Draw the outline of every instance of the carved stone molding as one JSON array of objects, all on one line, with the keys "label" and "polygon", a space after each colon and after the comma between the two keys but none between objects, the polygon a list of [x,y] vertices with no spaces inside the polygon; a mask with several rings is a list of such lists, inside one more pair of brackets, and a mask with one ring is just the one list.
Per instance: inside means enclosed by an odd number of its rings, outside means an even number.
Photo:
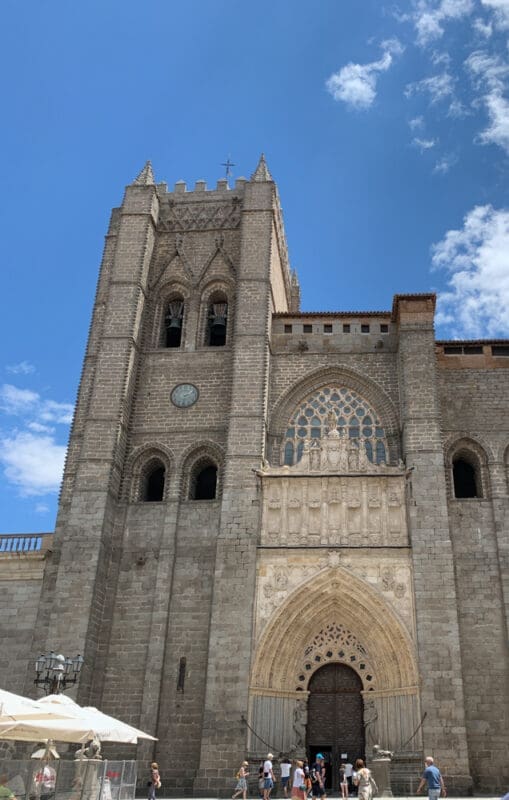
[{"label": "carved stone molding", "polygon": [[263,507],[261,544],[291,546],[318,545],[353,546],[404,546],[408,544],[405,504],[404,476],[397,471],[392,474],[365,475],[296,474],[297,467],[276,470],[268,469],[261,472],[263,491]]},{"label": "carved stone molding", "polygon": [[159,224],[159,231],[198,231],[212,229],[234,229],[240,224],[241,214],[241,203],[237,198],[227,203],[170,203],[161,210],[161,217]]}]

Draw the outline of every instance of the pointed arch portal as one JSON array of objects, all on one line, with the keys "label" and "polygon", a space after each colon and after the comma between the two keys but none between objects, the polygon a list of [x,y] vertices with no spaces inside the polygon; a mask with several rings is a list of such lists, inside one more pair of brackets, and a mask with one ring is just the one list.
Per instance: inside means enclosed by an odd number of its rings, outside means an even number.
[{"label": "pointed arch portal", "polygon": [[263,750],[262,739],[282,752],[305,755],[306,743],[310,749],[315,746],[309,738],[315,728],[313,705],[309,702],[318,672],[326,665],[342,665],[348,669],[335,673],[344,675],[354,673],[363,707],[362,731],[357,727],[358,742],[365,736],[367,749],[378,743],[383,747],[397,751],[418,727],[420,718],[417,663],[415,645],[406,627],[376,589],[341,566],[324,569],[294,591],[274,614],[258,639],[252,670],[250,694],[250,724],[256,733],[250,736],[249,751],[257,755]]}]

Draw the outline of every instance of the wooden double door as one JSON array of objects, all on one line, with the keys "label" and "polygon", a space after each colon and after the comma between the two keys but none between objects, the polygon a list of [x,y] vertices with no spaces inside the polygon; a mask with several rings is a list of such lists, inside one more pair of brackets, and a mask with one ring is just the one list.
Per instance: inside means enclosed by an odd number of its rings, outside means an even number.
[{"label": "wooden double door", "polygon": [[363,715],[362,682],[354,670],[343,664],[327,664],[314,673],[309,685],[307,733],[307,748],[310,764],[314,761],[316,754],[320,752],[324,755],[327,772],[327,791],[337,791],[339,787],[339,767],[342,762],[355,763],[356,758],[363,758],[365,749]]}]

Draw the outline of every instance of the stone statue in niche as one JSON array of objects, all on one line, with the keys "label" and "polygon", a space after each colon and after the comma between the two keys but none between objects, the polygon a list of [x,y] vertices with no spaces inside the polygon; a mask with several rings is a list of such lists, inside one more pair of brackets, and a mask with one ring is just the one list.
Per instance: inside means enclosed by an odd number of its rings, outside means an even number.
[{"label": "stone statue in niche", "polygon": [[365,439],[360,437],[359,444],[359,470],[364,472],[368,470],[368,467],[372,466],[369,461],[366,450]]},{"label": "stone statue in niche", "polygon": [[359,468],[359,451],[353,440],[351,440],[348,450],[348,467],[349,471],[356,472]]},{"label": "stone statue in niche", "polygon": [[298,700],[295,705],[293,713],[293,731],[295,740],[294,747],[295,750],[299,750],[305,747],[306,730],[307,720],[307,700]]},{"label": "stone statue in niche", "polygon": [[286,570],[282,568],[277,568],[274,573],[274,582],[276,590],[283,591],[287,588],[288,578]]},{"label": "stone statue in niche", "polygon": [[367,750],[371,750],[378,742],[378,713],[375,704],[373,700],[368,700],[365,705],[364,710],[365,741]]},{"label": "stone statue in niche", "polygon": [[317,471],[320,469],[321,461],[321,453],[320,446],[318,440],[312,440],[310,443],[308,439],[308,451],[309,469],[312,471]]}]

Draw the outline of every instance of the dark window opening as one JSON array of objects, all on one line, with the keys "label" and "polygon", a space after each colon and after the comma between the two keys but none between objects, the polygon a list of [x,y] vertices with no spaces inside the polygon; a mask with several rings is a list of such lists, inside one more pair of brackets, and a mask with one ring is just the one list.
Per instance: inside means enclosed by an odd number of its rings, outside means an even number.
[{"label": "dark window opening", "polygon": [[144,490],[143,501],[148,502],[159,502],[163,500],[165,480],[165,468],[162,466],[157,466],[147,476]]},{"label": "dark window opening", "polygon": [[310,324],[304,324],[303,327],[303,332],[306,333],[312,333],[312,325]]},{"label": "dark window opening", "polygon": [[173,300],[168,304],[164,320],[165,328],[165,346],[168,348],[176,348],[180,347],[182,334],[184,303],[180,300]]},{"label": "dark window opening", "polygon": [[329,334],[330,334],[333,332],[333,328],[332,324],[324,324],[324,333]]},{"label": "dark window opening", "polygon": [[343,324],[343,333],[350,333],[350,324]]},{"label": "dark window opening", "polygon": [[388,333],[389,331],[389,325],[387,324],[381,324],[380,327],[380,332],[383,333]]},{"label": "dark window opening", "polygon": [[451,355],[462,354],[463,348],[460,346],[444,346],[444,351],[443,349],[444,354]]},{"label": "dark window opening", "polygon": [[209,346],[218,347],[226,345],[228,305],[225,301],[218,301],[212,303],[209,308],[208,321],[208,333],[207,342]]},{"label": "dark window opening", "polygon": [[368,333],[370,332],[370,328],[369,324],[361,324],[361,333]]},{"label": "dark window opening", "polygon": [[177,691],[183,692],[184,688],[186,673],[186,657],[181,657],[179,662],[179,666],[177,684]]},{"label": "dark window opening", "polygon": [[214,465],[207,465],[199,470],[194,477],[192,481],[190,495],[191,499],[198,500],[208,500],[215,499],[216,495],[217,481],[217,467]]},{"label": "dark window opening", "polygon": [[292,325],[290,324],[285,324],[284,327],[284,333],[287,334],[291,334],[292,332]]},{"label": "dark window opening", "polygon": [[495,356],[509,356],[509,345],[492,345],[491,349],[492,351],[492,355]]},{"label": "dark window opening", "polygon": [[456,498],[475,498],[479,496],[477,489],[476,475],[474,467],[464,459],[458,458],[453,463],[454,494]]},{"label": "dark window opening", "polygon": [[481,346],[474,345],[464,346],[463,350],[465,355],[483,354],[483,347]]}]

